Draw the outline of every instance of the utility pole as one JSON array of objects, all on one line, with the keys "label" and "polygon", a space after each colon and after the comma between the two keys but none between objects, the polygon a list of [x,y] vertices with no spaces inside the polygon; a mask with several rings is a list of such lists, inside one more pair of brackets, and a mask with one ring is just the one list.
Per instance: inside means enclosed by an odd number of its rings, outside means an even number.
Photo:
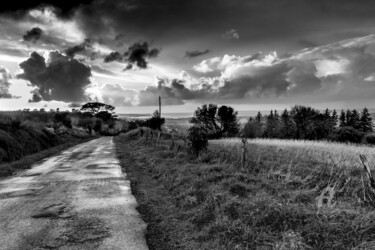
[{"label": "utility pole", "polygon": [[161,98],[159,95],[159,118],[161,118]]}]

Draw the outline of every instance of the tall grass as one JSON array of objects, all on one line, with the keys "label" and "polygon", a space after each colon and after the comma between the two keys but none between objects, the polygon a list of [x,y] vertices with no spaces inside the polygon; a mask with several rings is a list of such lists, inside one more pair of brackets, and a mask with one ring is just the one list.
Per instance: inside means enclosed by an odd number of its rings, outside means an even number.
[{"label": "tall grass", "polygon": [[[312,160],[314,162],[335,162],[339,167],[362,168],[359,158],[359,154],[366,155],[370,163],[375,163],[375,147],[369,145],[357,144],[349,144],[326,141],[287,140],[281,139],[266,139],[259,138],[255,139],[249,139],[248,142],[249,148],[255,147],[259,149],[273,149],[270,151],[281,151],[288,155],[289,159],[298,158],[303,158]],[[235,138],[233,139],[223,139],[210,141],[210,145],[217,146],[226,147],[239,153],[241,144],[241,139]],[[253,155],[255,153],[251,150]],[[259,153],[258,156],[262,156]]]},{"label": "tall grass", "polygon": [[374,205],[369,201],[367,180],[359,161],[358,153],[364,154],[373,159],[374,148],[371,147],[324,142],[268,140],[258,139],[249,141],[247,148],[246,166],[241,165],[241,139],[227,139],[210,141],[208,149],[197,158],[191,155],[184,147],[171,150],[171,140],[162,140],[155,142],[132,135],[119,137],[115,140],[120,158],[132,181],[132,188],[140,204],[140,210],[149,225],[150,249],[373,249],[375,236],[375,220]]}]

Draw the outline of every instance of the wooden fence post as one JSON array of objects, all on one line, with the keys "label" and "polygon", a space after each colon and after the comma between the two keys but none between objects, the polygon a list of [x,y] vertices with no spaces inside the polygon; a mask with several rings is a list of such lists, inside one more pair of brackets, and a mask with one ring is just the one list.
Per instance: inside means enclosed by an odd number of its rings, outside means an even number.
[{"label": "wooden fence post", "polygon": [[370,182],[370,186],[372,189],[373,193],[375,193],[374,190],[375,192],[375,181],[372,174],[368,161],[365,155],[359,155],[361,161],[365,171],[366,171],[366,174]]},{"label": "wooden fence post", "polygon": [[244,168],[246,167],[246,162],[247,146],[247,140],[246,138],[242,138],[242,148],[241,163],[241,167]]}]

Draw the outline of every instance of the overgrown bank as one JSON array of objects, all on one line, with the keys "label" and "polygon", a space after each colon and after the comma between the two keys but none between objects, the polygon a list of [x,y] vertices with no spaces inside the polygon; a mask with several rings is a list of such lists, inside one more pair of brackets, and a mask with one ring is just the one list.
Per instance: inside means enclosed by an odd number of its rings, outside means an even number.
[{"label": "overgrown bank", "polygon": [[[303,150],[297,154],[294,147],[282,149],[274,146],[252,145],[248,147],[247,165],[242,169],[238,146],[214,143],[198,159],[190,155],[181,143],[177,142],[173,148],[171,139],[161,139],[157,141],[140,135],[137,131],[115,138],[119,157],[132,184],[132,190],[139,203],[139,210],[149,227],[147,238],[150,249],[370,249],[374,247],[375,227],[375,213],[366,189],[362,189],[362,168],[347,166],[339,166],[335,159],[323,158],[321,154],[312,154],[306,159]],[[366,179],[363,184],[367,186]]]},{"label": "overgrown bank", "polygon": [[90,134],[82,128],[70,126],[70,128],[62,124],[55,123],[53,126],[49,126],[39,120],[35,121],[24,120],[24,121],[7,116],[2,115],[0,123],[0,177],[9,176],[22,169],[27,169],[34,163],[42,159],[43,158],[56,153],[64,149],[96,137]]},{"label": "overgrown bank", "polygon": [[66,141],[59,145],[54,146],[24,157],[16,161],[4,163],[0,163],[0,178],[10,176],[22,170],[29,169],[33,165],[47,157],[57,154],[64,150],[79,144],[97,138],[95,137],[88,137],[86,138],[72,138],[68,141]]}]

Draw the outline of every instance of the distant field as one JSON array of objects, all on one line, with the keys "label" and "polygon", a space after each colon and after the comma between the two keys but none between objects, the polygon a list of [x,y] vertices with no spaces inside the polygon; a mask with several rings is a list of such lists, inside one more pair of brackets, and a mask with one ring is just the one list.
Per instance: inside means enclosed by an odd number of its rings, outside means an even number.
[{"label": "distant field", "polygon": [[[166,120],[164,126],[168,128],[173,129],[183,134],[187,132],[187,131],[193,124],[188,121],[192,118],[166,118]],[[243,125],[247,122],[248,118],[249,117],[244,117],[240,116],[239,119],[241,126]]]},{"label": "distant field", "polygon": [[191,118],[179,118],[175,119],[171,118],[166,118],[165,122],[164,127],[175,130],[183,134],[185,134],[187,131],[192,125],[189,121]]}]

